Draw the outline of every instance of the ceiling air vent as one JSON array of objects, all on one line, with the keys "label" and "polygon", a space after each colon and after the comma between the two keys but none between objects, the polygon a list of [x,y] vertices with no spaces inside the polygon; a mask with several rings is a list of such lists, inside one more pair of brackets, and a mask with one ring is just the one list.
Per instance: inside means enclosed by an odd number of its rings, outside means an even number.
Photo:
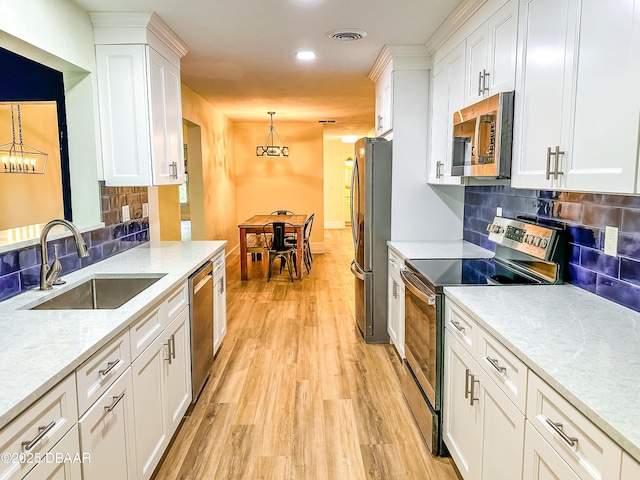
[{"label": "ceiling air vent", "polygon": [[367,36],[367,32],[360,29],[344,28],[332,30],[326,33],[326,36],[332,39],[340,41],[354,41],[359,40]]},{"label": "ceiling air vent", "polygon": [[322,119],[318,121],[320,122],[318,123],[330,124],[334,124],[338,122],[336,120]]}]

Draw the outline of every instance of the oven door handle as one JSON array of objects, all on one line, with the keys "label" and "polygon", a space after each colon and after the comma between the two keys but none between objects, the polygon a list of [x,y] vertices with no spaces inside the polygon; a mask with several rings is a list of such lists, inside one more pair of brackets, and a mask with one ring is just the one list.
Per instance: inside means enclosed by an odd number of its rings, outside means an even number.
[{"label": "oven door handle", "polygon": [[428,289],[413,272],[406,270],[401,270],[400,274],[406,288],[420,300],[428,305],[435,305],[436,301],[436,297],[435,293]]}]

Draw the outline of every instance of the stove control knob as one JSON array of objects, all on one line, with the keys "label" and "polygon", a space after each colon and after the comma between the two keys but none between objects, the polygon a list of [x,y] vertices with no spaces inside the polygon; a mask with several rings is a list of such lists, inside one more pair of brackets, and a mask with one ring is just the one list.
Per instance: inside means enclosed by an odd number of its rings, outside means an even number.
[{"label": "stove control knob", "polygon": [[546,248],[548,245],[548,240],[544,238],[541,238],[540,243],[540,247],[542,248]]},{"label": "stove control knob", "polygon": [[493,231],[493,229],[494,225],[490,223],[489,223],[486,228],[486,230],[490,232],[491,234]]},{"label": "stove control knob", "polygon": [[537,247],[541,245],[540,244],[541,238],[536,236],[533,240],[533,245]]},{"label": "stove control knob", "polygon": [[529,234],[526,234],[524,237],[524,242],[528,244],[531,244],[533,240],[533,236]]}]

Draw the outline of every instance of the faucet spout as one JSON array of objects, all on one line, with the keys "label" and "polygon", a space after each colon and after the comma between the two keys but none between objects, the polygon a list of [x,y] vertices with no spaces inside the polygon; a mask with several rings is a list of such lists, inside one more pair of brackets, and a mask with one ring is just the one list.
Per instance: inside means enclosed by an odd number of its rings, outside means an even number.
[{"label": "faucet spout", "polygon": [[55,281],[57,280],[61,269],[60,264],[58,261],[57,248],[55,251],[55,257],[53,267],[49,265],[47,247],[47,237],[51,228],[57,225],[62,225],[71,231],[74,237],[76,246],[77,254],[79,258],[88,257],[88,248],[82,237],[80,232],[75,225],[68,221],[63,219],[54,219],[46,224],[43,229],[40,236],[40,244],[42,260],[40,272],[40,290],[50,290]]}]

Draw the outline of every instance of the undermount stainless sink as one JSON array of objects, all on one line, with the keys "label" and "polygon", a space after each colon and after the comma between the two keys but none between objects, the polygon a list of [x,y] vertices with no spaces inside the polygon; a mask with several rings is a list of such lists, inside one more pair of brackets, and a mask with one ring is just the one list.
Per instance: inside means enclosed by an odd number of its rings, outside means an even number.
[{"label": "undermount stainless sink", "polygon": [[114,309],[118,308],[156,282],[165,275],[159,273],[158,275],[136,276],[124,276],[94,277],[29,309],[33,310],[65,310],[88,309]]}]

